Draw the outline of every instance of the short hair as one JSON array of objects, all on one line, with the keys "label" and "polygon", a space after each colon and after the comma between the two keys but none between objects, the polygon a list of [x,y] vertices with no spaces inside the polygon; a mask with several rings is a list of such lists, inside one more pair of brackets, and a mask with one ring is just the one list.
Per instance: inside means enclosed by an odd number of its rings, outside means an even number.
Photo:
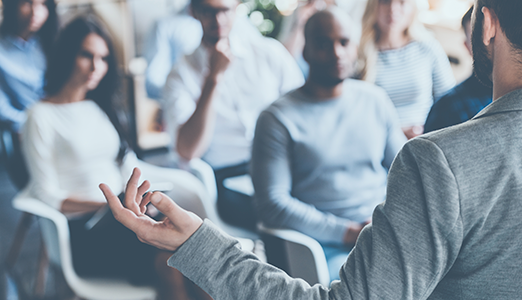
[{"label": "short hair", "polygon": [[[49,55],[58,30],[58,17],[56,11],[56,4],[54,0],[46,0],[45,3],[49,12],[47,20],[37,34],[40,38],[40,41],[46,54]],[[18,11],[21,0],[2,0],[3,6],[3,19],[2,24],[0,27],[0,31],[4,36],[15,35],[18,33],[19,20],[18,19]]]},{"label": "short hair", "polygon": [[119,119],[119,109],[117,109],[116,101],[120,90],[120,76],[116,56],[111,37],[108,32],[99,20],[93,15],[77,17],[66,26],[60,33],[51,53],[45,77],[46,84],[43,89],[49,97],[57,94],[61,91],[68,81],[75,68],[76,60],[85,39],[89,34],[93,33],[99,35],[105,42],[109,50],[109,54],[106,59],[108,66],[108,70],[106,74],[95,89],[87,93],[86,98],[93,101],[106,113],[119,135],[120,139],[120,151],[117,160],[120,164],[128,148],[127,137],[127,133]]},{"label": "short hair", "polygon": [[197,10],[201,5],[204,0],[190,0],[190,5],[193,10]]},{"label": "short hair", "polygon": [[327,18],[331,18],[336,20],[344,25],[349,27],[350,35],[350,41],[359,44],[360,40],[361,31],[359,26],[352,20],[349,14],[337,7],[332,7],[319,11],[315,13],[309,18],[305,24],[304,29],[305,41],[310,39],[311,35],[315,32],[316,28],[321,20]]},{"label": "short hair", "polygon": [[482,8],[486,7],[494,11],[499,21],[501,27],[513,47],[521,51],[522,51],[522,19],[521,15],[522,9],[522,1],[518,0],[478,0],[477,5],[477,20],[481,22],[483,21]]}]

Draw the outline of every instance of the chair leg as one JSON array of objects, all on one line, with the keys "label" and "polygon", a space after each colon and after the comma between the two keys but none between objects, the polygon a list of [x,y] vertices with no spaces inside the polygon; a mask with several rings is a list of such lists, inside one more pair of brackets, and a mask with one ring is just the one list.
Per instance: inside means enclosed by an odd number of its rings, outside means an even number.
[{"label": "chair leg", "polygon": [[38,297],[43,297],[45,293],[46,276],[46,272],[48,269],[49,264],[49,260],[43,241],[42,241],[39,255],[38,264],[37,276],[35,282],[34,291],[34,295]]},{"label": "chair leg", "polygon": [[28,213],[23,213],[16,230],[15,236],[12,244],[6,257],[6,268],[8,272],[12,271],[21,249],[24,240],[27,232],[31,225],[32,219],[32,215]]}]

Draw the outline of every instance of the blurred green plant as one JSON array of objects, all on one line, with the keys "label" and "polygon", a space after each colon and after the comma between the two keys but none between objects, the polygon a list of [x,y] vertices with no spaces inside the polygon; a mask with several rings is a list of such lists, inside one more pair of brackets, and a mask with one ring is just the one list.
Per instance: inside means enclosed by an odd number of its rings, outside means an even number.
[{"label": "blurred green plant", "polygon": [[263,35],[276,38],[279,33],[281,26],[283,15],[278,8],[283,4],[297,2],[297,0],[245,0],[237,7],[237,15],[248,16],[250,20],[259,30]]}]

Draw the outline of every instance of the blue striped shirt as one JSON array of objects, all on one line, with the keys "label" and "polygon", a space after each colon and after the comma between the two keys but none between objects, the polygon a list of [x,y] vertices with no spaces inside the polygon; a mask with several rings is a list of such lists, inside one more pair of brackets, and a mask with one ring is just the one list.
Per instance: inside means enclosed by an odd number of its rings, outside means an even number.
[{"label": "blue striped shirt", "polygon": [[401,126],[423,125],[434,102],[448,92],[456,83],[446,54],[438,42],[433,39],[423,41],[414,41],[399,49],[381,51],[378,56],[376,85],[382,87],[388,94],[397,109]]}]

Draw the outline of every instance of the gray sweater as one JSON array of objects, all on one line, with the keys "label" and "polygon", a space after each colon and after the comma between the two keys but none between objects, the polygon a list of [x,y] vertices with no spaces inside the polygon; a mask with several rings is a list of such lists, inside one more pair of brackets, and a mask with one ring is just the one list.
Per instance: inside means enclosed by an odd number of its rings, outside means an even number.
[{"label": "gray sweater", "polygon": [[347,261],[340,271],[341,281],[334,282],[330,289],[317,285],[311,287],[301,280],[292,279],[280,270],[260,262],[252,255],[237,248],[234,240],[223,235],[207,221],[190,239],[175,252],[168,262],[205,290],[216,300],[337,299],[521,299],[522,292],[522,90],[517,90],[497,100],[468,122],[414,139],[407,143],[398,155],[389,171],[387,201],[378,206],[373,215],[373,223],[364,229]]},{"label": "gray sweater", "polygon": [[293,229],[304,233],[322,242],[341,243],[350,221],[362,223],[370,219],[375,206],[384,201],[387,172],[394,158],[406,141],[394,107],[384,90],[366,82],[355,80],[346,80],[343,85],[343,94],[338,98],[319,101],[311,98],[299,89],[284,96],[265,110],[258,119],[253,146],[251,175],[255,190],[256,212],[260,221],[269,227]]}]

